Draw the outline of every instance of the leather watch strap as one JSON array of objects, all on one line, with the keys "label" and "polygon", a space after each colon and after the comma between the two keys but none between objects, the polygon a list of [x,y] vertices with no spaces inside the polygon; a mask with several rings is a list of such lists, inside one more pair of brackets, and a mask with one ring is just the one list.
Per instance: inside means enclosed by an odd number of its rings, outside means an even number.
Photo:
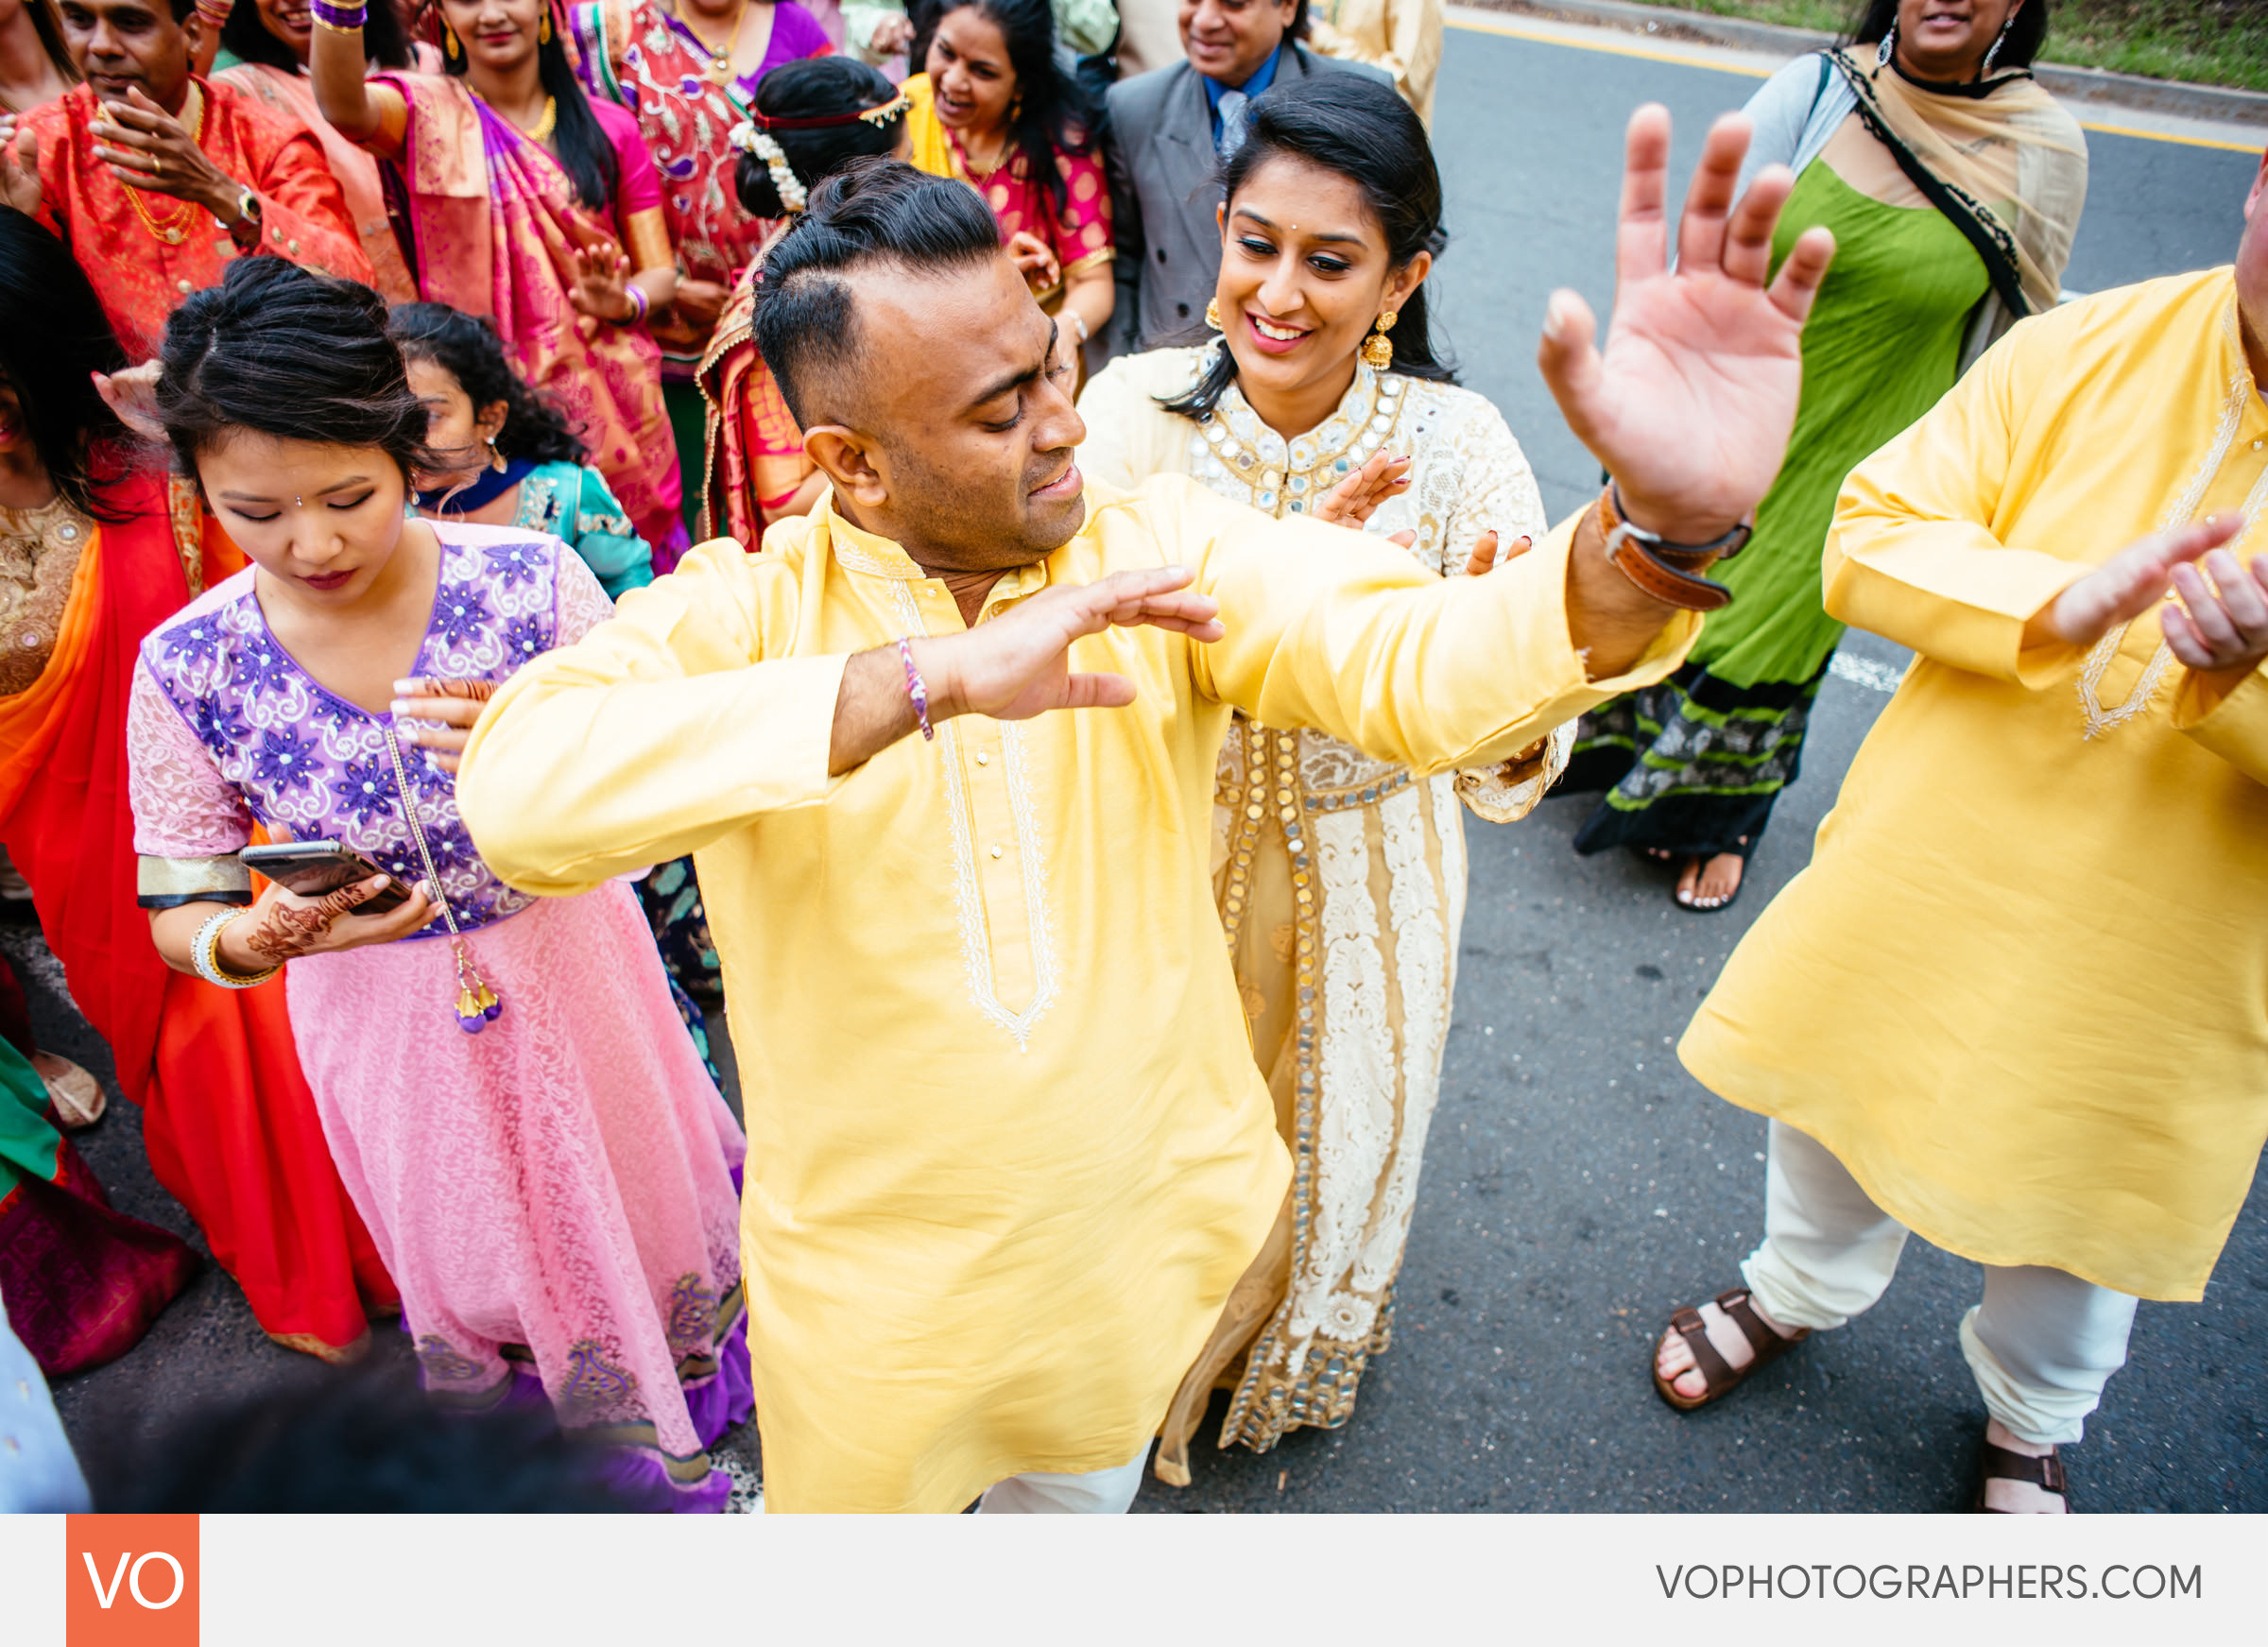
[{"label": "leather watch strap", "polygon": [[1617,506],[1616,489],[1611,482],[1603,490],[1596,506],[1608,560],[1640,590],[1658,601],[1682,609],[1704,612],[1718,610],[1730,602],[1732,592],[1697,575],[1745,542],[1749,528],[1744,523],[1716,543],[1696,547],[1675,546],[1642,535],[1624,520]]}]

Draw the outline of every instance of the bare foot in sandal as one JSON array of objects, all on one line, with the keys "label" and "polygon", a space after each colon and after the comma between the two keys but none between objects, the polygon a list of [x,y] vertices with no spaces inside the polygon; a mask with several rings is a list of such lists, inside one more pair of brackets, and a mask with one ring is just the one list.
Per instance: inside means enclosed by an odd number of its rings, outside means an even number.
[{"label": "bare foot in sandal", "polygon": [[[1655,1365],[1658,1379],[1682,1398],[1695,1402],[1710,1394],[1710,1384],[1684,1334],[1675,1325],[1658,1340]],[[1699,1306],[1698,1312],[1708,1342],[1727,1367],[1737,1374],[1749,1366],[1756,1355],[1747,1334],[1721,1305],[1714,1301]],[[1746,1308],[1761,1325],[1790,1343],[1806,1335],[1803,1330],[1785,1327],[1771,1318],[1751,1296]]]},{"label": "bare foot in sandal", "polygon": [[1688,858],[1674,897],[1682,907],[1699,912],[1713,912],[1729,906],[1737,898],[1744,873],[1745,861],[1738,852],[1726,852],[1707,858]]},{"label": "bare foot in sandal", "polygon": [[[1988,1512],[2009,1514],[2068,1514],[2070,1506],[2062,1484],[2064,1477],[2056,1447],[2020,1440],[1997,1420],[1989,1420],[1985,1433],[1985,1453],[1982,1508]],[[1995,1448],[2019,1459],[2052,1461],[2039,1474],[2056,1485],[2052,1487],[2037,1480],[2017,1479],[2002,1471],[2022,1467],[2009,1460],[1996,1466],[1989,1450]]]}]

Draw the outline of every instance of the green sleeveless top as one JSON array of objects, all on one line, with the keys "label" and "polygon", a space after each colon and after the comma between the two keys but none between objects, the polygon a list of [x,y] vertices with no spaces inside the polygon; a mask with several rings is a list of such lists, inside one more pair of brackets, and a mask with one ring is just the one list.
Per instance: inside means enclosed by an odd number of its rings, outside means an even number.
[{"label": "green sleeveless top", "polygon": [[1844,629],[1822,608],[1821,554],[1838,492],[1850,469],[1927,412],[1954,380],[1968,317],[1990,289],[1984,266],[1959,231],[1933,208],[1887,205],[1850,187],[1822,160],[1803,170],[1781,215],[1772,249],[1775,270],[1801,232],[1821,224],[1835,234],[1836,254],[1803,333],[1801,398],[1784,466],[1758,510],[1755,535],[1742,553],[1712,575],[1734,592],[1733,604],[1709,618],[1690,659],[1735,686],[1807,679],[1824,665]]}]

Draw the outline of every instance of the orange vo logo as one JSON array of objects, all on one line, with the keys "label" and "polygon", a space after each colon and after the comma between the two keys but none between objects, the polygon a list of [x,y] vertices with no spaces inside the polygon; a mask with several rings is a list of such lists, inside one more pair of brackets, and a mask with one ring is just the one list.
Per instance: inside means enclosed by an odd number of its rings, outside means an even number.
[{"label": "orange vo logo", "polygon": [[67,1647],[197,1647],[199,1640],[198,1520],[195,1515],[68,1516],[66,1548]]}]

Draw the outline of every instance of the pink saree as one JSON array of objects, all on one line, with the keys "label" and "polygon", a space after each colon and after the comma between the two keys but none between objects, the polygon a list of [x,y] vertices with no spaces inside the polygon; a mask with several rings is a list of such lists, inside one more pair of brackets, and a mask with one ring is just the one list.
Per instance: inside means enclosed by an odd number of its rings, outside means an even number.
[{"label": "pink saree", "polygon": [[559,404],[591,450],[591,458],[660,559],[665,544],[683,538],[680,474],[662,392],[660,350],[644,326],[614,326],[576,311],[569,300],[573,250],[607,240],[627,246],[627,220],[634,211],[660,205],[659,183],[633,117],[603,100],[592,104],[622,160],[622,182],[611,221],[582,206],[559,163],[476,98],[460,80],[445,75],[389,73],[380,77],[401,90],[409,110],[401,160],[385,163],[405,198],[420,297],[491,317],[524,377]]}]

